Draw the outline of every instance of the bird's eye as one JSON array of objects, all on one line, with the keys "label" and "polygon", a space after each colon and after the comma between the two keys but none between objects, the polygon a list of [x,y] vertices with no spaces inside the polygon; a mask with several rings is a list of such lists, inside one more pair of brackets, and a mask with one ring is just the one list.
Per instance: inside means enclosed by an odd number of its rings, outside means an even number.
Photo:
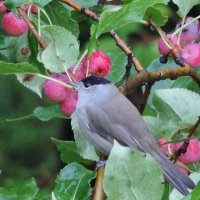
[{"label": "bird's eye", "polygon": [[92,84],[88,82],[84,82],[84,86],[87,88],[91,86]]}]

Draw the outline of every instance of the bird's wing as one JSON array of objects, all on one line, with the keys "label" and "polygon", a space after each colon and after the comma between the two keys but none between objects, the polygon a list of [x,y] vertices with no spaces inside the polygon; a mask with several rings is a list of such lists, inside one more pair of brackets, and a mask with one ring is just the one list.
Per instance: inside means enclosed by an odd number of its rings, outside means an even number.
[{"label": "bird's wing", "polygon": [[[93,123],[94,131],[106,139],[108,136],[118,141],[121,145],[132,147],[144,152],[151,152],[154,148],[157,149],[158,147],[153,137],[143,119],[137,109],[137,108],[132,105],[129,100],[122,95],[118,95],[112,99],[110,103],[105,103],[100,105],[96,105],[95,110],[87,111],[91,114],[89,114],[90,123]],[[118,102],[122,103],[120,106]]]},{"label": "bird's wing", "polygon": [[103,133],[104,130],[99,129],[93,125],[93,120],[87,110],[85,110],[85,109],[80,111],[78,110],[76,111],[77,115],[77,119],[80,127],[83,133],[90,142],[99,150],[106,155],[109,155],[113,145],[113,138],[110,136]]}]

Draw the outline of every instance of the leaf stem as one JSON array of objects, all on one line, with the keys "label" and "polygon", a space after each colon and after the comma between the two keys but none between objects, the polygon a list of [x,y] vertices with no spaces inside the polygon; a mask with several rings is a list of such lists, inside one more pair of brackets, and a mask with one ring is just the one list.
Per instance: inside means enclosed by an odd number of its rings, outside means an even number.
[{"label": "leaf stem", "polygon": [[58,80],[51,77],[40,74],[32,74],[40,77],[41,77],[45,79],[47,79],[53,81],[62,85],[70,89],[72,89],[74,88],[70,85]]}]

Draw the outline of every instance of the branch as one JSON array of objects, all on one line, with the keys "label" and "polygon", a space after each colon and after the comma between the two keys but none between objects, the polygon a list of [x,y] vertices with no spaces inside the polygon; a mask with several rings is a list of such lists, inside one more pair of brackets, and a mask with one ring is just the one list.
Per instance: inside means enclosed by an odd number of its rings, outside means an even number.
[{"label": "branch", "polygon": [[186,141],[184,141],[183,145],[176,151],[174,153],[173,157],[172,157],[175,162],[176,162],[179,156],[185,153],[186,153],[188,145],[189,145],[189,139],[193,136],[195,131],[198,127],[200,124],[200,116],[197,121],[194,125],[190,130],[190,131],[187,137],[188,140]]},{"label": "branch", "polygon": [[35,37],[38,41],[41,47],[41,48],[45,49],[47,46],[45,42],[38,33],[35,28],[33,24],[31,23],[26,15],[21,8],[17,8],[18,11],[23,19],[24,19],[28,26],[31,31]]},{"label": "branch", "polygon": [[[144,71],[142,71],[138,74],[129,79],[129,83],[126,89],[129,90],[144,85],[144,83],[153,83],[157,81],[168,79],[168,78],[173,80],[179,77],[184,76],[191,76],[199,85],[200,83],[200,75],[196,74],[194,68],[186,67],[182,67],[184,68],[166,69],[168,68],[157,71],[150,72]],[[119,88],[120,92],[121,90],[123,91],[124,90],[123,86],[120,86]]]},{"label": "branch", "polygon": [[[115,40],[118,47],[122,49],[127,56],[130,54],[132,54],[132,61],[134,65],[137,72],[143,71],[144,70],[142,66],[139,61],[131,51],[127,44],[126,44],[113,29],[112,31],[111,29],[110,34]],[[82,8],[81,6],[70,0],[59,0],[62,2],[67,4],[76,10],[84,14],[94,20],[98,22],[99,22],[100,18],[97,14],[92,11],[88,9]]]},{"label": "branch", "polygon": [[[103,188],[103,184],[104,174],[105,166],[102,166],[98,168],[97,173],[95,184],[94,188],[93,189],[93,195],[92,200],[104,200],[105,198],[105,194]],[[100,161],[105,160],[106,160],[106,158],[101,152],[100,157]]]}]

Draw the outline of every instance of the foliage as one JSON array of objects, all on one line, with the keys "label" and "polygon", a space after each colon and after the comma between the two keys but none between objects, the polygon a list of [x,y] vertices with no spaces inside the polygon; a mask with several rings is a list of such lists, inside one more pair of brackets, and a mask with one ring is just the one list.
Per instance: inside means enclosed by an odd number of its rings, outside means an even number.
[{"label": "foliage", "polygon": [[[89,8],[99,14],[99,22],[94,22],[60,1],[42,0],[18,0],[6,0],[5,5],[17,13],[17,8],[25,3],[36,5],[40,11],[37,15],[32,13],[28,10],[28,17],[48,47],[42,48],[31,29],[21,37],[10,37],[0,30],[0,73],[2,81],[0,96],[7,94],[7,98],[0,101],[3,106],[1,114],[14,124],[12,129],[9,124],[0,123],[1,137],[8,137],[2,135],[16,130],[17,134],[22,133],[23,140],[16,142],[14,150],[25,141],[25,131],[28,135],[27,144],[31,150],[35,149],[28,143],[31,141],[36,144],[42,146],[46,138],[39,142],[40,136],[36,139],[32,129],[38,129],[34,132],[43,132],[50,137],[59,137],[54,134],[59,127],[61,120],[71,120],[71,127],[73,131],[74,141],[64,141],[60,139],[51,138],[60,154],[60,158],[66,165],[58,174],[52,189],[43,195],[34,178],[20,183],[13,181],[5,183],[0,189],[0,199],[4,200],[33,199],[54,199],[58,200],[73,199],[87,200],[91,198],[92,190],[92,181],[97,175],[92,171],[94,162],[99,159],[98,152],[82,133],[75,116],[67,117],[60,112],[59,106],[49,103],[42,94],[43,84],[52,72],[61,73],[68,73],[68,69],[81,61],[82,56],[87,50],[88,56],[94,51],[99,49],[108,55],[112,63],[112,69],[107,78],[118,86],[122,82],[127,62],[127,58],[123,51],[117,47],[115,42],[107,33],[114,29],[124,40],[129,41],[131,50],[149,72],[158,71],[165,68],[174,69],[179,67],[171,57],[165,65],[159,62],[157,48],[157,37],[151,33],[147,32],[148,44],[141,44],[146,36],[145,20],[152,19],[158,27],[166,25],[175,14],[175,11],[170,7],[169,0],[124,0],[122,5],[99,5],[98,1],[87,1],[80,0],[75,2],[84,7]],[[200,169],[198,162],[188,167],[196,172],[191,174],[197,185],[195,189],[186,197],[181,196],[177,190],[164,186],[162,173],[158,165],[152,157],[120,145],[116,141],[105,166],[104,189],[108,200],[118,200],[122,199],[133,200],[143,199],[162,200],[172,199],[177,200],[196,200],[199,196],[199,177],[197,173]],[[165,137],[174,138],[179,130],[183,130],[183,134],[188,133],[200,115],[200,93],[199,86],[189,77],[181,77],[175,80],[167,79],[156,82],[153,86],[146,106],[144,118],[155,138]],[[6,109],[12,96],[10,92],[16,87],[8,83],[10,75],[15,75],[20,85],[24,86],[39,97],[33,96],[36,109],[31,107],[32,99],[27,103],[17,99],[12,103],[18,105],[24,104],[23,118],[19,112],[10,115],[14,109]],[[183,20],[194,7],[200,5],[200,0],[172,0],[178,8],[177,15]],[[30,120],[35,124],[23,129],[22,119],[26,125]],[[46,127],[42,129],[41,124],[37,125],[36,119],[46,123]],[[0,178],[4,171],[5,165],[0,166],[1,171]],[[46,158],[47,162],[51,164],[50,158]],[[197,128],[196,137],[200,136]],[[28,91],[25,95],[29,100]],[[132,75],[137,73],[132,69]],[[9,147],[2,147],[2,151]],[[22,152],[26,151],[23,146]],[[38,156],[41,151],[37,151]],[[27,156],[31,156],[31,151]],[[28,132],[29,127],[32,131]],[[23,53],[24,49],[28,51]]]}]

